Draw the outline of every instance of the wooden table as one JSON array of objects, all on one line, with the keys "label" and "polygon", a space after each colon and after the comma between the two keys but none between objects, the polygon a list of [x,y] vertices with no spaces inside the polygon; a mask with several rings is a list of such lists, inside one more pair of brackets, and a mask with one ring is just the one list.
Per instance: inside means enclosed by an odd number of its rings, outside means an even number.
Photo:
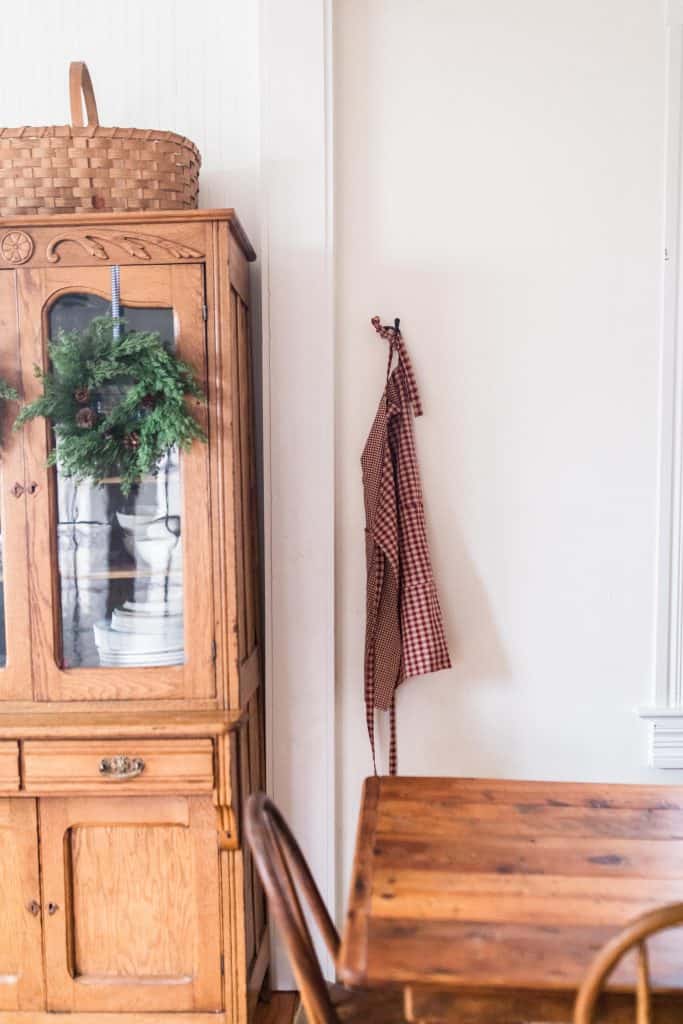
[{"label": "wooden table", "polygon": [[[350,985],[402,987],[409,1021],[457,1021],[461,1024],[516,1024],[521,1021],[570,1021],[574,996],[590,960],[605,941],[632,918],[658,905],[683,901],[683,787],[597,785],[486,780],[397,777],[367,779],[364,788],[349,906],[338,967],[341,980]],[[683,930],[670,930],[649,942],[657,1024],[683,1023]],[[634,966],[628,958],[613,975],[599,1022],[633,1022]]]}]

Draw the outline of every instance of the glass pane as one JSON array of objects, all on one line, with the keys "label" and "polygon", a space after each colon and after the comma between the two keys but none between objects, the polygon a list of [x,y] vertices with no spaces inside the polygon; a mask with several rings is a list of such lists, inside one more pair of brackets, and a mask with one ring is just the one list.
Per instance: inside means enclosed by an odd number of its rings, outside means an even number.
[{"label": "glass pane", "polygon": [[[77,486],[57,470],[57,540],[61,621],[62,657],[63,667],[131,667],[181,664],[184,660],[183,589],[180,459],[175,449],[163,460],[158,473],[142,480],[127,497],[123,495],[116,475],[97,487],[87,481]],[[50,310],[50,337],[56,340],[59,330],[83,329],[93,316],[110,314],[110,304],[94,295],[62,295]],[[158,331],[166,344],[173,346],[173,310],[121,308],[128,329]]]},{"label": "glass pane", "polygon": [[[0,667],[5,667],[7,662],[5,622],[4,582],[3,536],[3,524],[1,520],[1,505],[0,507]],[[5,493],[4,486],[1,493]]]}]

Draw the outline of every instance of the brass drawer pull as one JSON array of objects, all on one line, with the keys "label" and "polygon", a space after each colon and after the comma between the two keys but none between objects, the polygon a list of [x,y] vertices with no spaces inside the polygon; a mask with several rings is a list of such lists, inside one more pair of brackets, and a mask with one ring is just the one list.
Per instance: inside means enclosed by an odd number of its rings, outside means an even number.
[{"label": "brass drawer pull", "polygon": [[117,755],[101,759],[99,765],[99,772],[102,777],[115,781],[123,781],[131,779],[141,775],[145,767],[144,759],[140,758],[131,758],[125,755]]},{"label": "brass drawer pull", "polygon": [[27,903],[26,907],[29,912],[34,916],[39,916],[41,907],[39,903],[35,900],[32,900]]},{"label": "brass drawer pull", "polygon": [[48,911],[49,915],[53,916],[59,909],[59,905],[53,902],[48,902]]}]

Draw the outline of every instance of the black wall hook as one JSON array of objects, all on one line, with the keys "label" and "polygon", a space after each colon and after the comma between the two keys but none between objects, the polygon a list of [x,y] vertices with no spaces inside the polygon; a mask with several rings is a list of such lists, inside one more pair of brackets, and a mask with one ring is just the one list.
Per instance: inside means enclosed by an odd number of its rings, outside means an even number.
[{"label": "black wall hook", "polygon": [[396,334],[400,334],[400,318],[395,318],[393,328],[389,325],[385,325],[384,328],[386,330],[393,330]]}]

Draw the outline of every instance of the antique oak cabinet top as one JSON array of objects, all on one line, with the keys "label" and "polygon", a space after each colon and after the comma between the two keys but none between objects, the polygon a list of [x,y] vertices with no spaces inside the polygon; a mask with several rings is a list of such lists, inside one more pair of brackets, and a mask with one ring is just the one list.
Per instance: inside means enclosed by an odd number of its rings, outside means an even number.
[{"label": "antique oak cabinet top", "polygon": [[[185,228],[185,238],[188,225],[202,225],[223,221],[229,224],[231,234],[238,243],[247,260],[254,261],[257,256],[233,208],[178,211],[135,211],[123,213],[59,214],[48,216],[29,216],[0,219],[0,269],[9,269],[29,263],[33,265],[54,264],[65,259],[58,251],[62,243],[69,241],[69,229],[86,228],[89,235],[96,236],[100,227],[107,228],[111,238],[111,227],[119,228],[122,240],[138,225],[145,225],[146,230],[153,225],[170,226],[172,232],[179,226]],[[169,237],[160,238],[145,245],[143,241],[137,250],[132,244],[113,246],[111,260],[126,263],[125,256],[132,256],[155,262],[165,259],[202,259],[205,253],[186,251],[192,246],[174,244],[174,233]],[[90,254],[101,260],[110,260],[109,254],[101,249]],[[80,254],[81,260],[88,249],[82,246]],[[72,256],[70,261],[75,264],[79,261]]]}]

